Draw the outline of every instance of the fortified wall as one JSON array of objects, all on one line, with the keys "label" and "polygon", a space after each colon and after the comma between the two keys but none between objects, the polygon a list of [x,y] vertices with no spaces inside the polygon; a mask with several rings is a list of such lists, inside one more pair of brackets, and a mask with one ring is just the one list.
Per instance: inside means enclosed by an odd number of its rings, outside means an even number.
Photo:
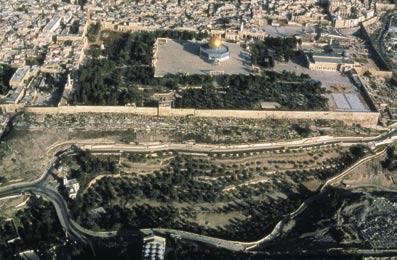
[{"label": "fortified wall", "polygon": [[383,57],[379,52],[370,36],[369,32],[367,29],[367,27],[368,25],[361,23],[360,26],[364,36],[365,37],[367,42],[369,45],[369,49],[375,54],[374,61],[381,71],[388,71],[390,72],[391,70],[388,64]]},{"label": "fortified wall", "polygon": [[199,117],[234,118],[257,119],[289,119],[312,120],[324,119],[325,120],[341,120],[350,125],[355,124],[359,124],[366,127],[373,127],[377,125],[380,114],[377,112],[350,112],[328,111],[275,111],[253,110],[222,110],[200,109],[178,109],[167,107],[140,107],[118,106],[70,106],[48,107],[23,107],[3,105],[0,108],[1,111],[7,113],[21,111],[38,114],[67,114],[90,113],[125,113],[148,116],[177,117],[184,117],[186,116]]},{"label": "fortified wall", "polygon": [[122,114],[125,113],[148,116],[158,116],[158,108],[154,107],[143,107],[121,106],[59,106],[57,107],[24,107],[17,110],[20,111],[37,114],[67,114],[90,113],[118,113]]},{"label": "fortified wall", "polygon": [[17,112],[22,106],[19,104],[1,104],[0,107],[0,113],[10,113]]},{"label": "fortified wall", "polygon": [[313,120],[323,119],[328,120],[341,120],[348,124],[359,124],[363,126],[372,127],[376,126],[378,122],[380,114],[377,112],[350,112],[328,111],[274,111],[252,110],[221,110],[199,109],[176,109],[164,107],[159,107],[158,116],[184,116],[207,117],[230,118],[262,119],[290,119]]}]

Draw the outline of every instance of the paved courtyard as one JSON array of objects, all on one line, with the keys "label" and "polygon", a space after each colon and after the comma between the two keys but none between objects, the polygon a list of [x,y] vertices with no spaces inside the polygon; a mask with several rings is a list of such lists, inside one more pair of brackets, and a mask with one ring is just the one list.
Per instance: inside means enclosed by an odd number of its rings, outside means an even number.
[{"label": "paved courtyard", "polygon": [[302,73],[310,75],[311,79],[317,80],[321,82],[323,87],[325,87],[330,93],[326,95],[329,100],[329,104],[330,110],[341,111],[370,111],[370,110],[367,104],[357,88],[347,76],[342,74],[337,71],[317,71],[311,70],[304,66],[303,65],[302,61],[296,61],[294,62],[290,61],[286,63],[277,63],[273,70],[280,72],[284,70],[294,72],[299,75]]},{"label": "paved courtyard", "polygon": [[190,75],[197,74],[207,74],[211,71],[214,71],[225,74],[243,74],[248,75],[250,71],[251,67],[249,54],[238,44],[232,43],[223,43],[230,48],[230,59],[217,65],[211,64],[202,59],[199,54],[200,43],[191,41],[179,41],[168,39],[167,42],[158,42],[157,60],[155,66],[155,77],[162,77],[168,74],[186,73]]},{"label": "paved courtyard", "polygon": [[295,36],[304,35],[308,33],[312,33],[315,31],[314,27],[310,26],[289,26],[291,25],[285,26],[276,26],[266,25],[265,28],[266,33],[271,37],[290,37]]},{"label": "paved courtyard", "polygon": [[322,82],[322,86],[327,89],[332,91],[332,87],[337,85],[342,86],[348,91],[354,89],[355,87],[348,77],[344,75],[337,71],[317,71],[311,70],[306,67],[294,62],[290,61],[286,63],[276,63],[274,70],[280,72],[284,70],[294,72],[298,75],[302,74],[302,73],[310,75],[311,78]]}]

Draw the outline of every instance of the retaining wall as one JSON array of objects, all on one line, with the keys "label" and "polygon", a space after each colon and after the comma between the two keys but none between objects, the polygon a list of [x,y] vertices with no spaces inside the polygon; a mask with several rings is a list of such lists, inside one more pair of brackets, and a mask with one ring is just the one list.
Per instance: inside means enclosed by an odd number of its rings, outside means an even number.
[{"label": "retaining wall", "polygon": [[363,126],[372,127],[377,125],[380,113],[376,112],[350,112],[328,111],[274,111],[252,110],[221,110],[199,109],[177,109],[166,107],[161,107],[157,108],[151,107],[137,107],[115,106],[61,106],[59,107],[22,107],[17,110],[39,114],[63,114],[86,113],[126,113],[149,116],[183,116],[207,117],[228,118],[275,119],[292,119],[315,120],[319,119],[332,120],[341,120],[348,124],[359,124]]},{"label": "retaining wall", "polygon": [[380,54],[373,41],[369,34],[369,33],[365,25],[361,23],[360,26],[364,36],[369,44],[369,50],[374,52],[373,53],[375,54],[373,58],[377,66],[382,71],[391,71],[391,69],[387,62],[385,61],[384,57]]},{"label": "retaining wall", "polygon": [[0,105],[0,112],[3,113],[11,113],[15,112],[20,109],[21,105],[17,104],[2,104],[4,105]]},{"label": "retaining wall", "polygon": [[221,117],[242,118],[265,119],[263,118],[282,119],[298,119],[315,120],[319,119],[334,120],[341,120],[348,124],[359,124],[363,126],[373,126],[377,125],[379,117],[379,113],[373,112],[347,112],[325,111],[264,111],[242,110],[195,110],[194,116],[203,117]]},{"label": "retaining wall", "polygon": [[24,107],[12,104],[10,105],[0,105],[0,110],[5,113],[9,113],[21,111],[38,114],[66,114],[89,113],[125,113],[149,116],[181,116],[210,117],[225,118],[278,119],[291,119],[314,120],[322,119],[329,120],[339,120],[343,121],[347,124],[359,124],[363,126],[372,127],[377,125],[380,114],[377,112],[350,112],[328,111],[275,111],[253,110],[233,110],[189,109],[177,109],[166,107],[139,107],[117,106],[70,106],[48,107]]},{"label": "retaining wall", "polygon": [[26,107],[19,109],[22,111],[31,113],[42,114],[64,114],[87,113],[127,113],[143,115],[152,116],[158,116],[158,108],[152,107],[139,107],[117,106],[60,106],[58,107]]}]

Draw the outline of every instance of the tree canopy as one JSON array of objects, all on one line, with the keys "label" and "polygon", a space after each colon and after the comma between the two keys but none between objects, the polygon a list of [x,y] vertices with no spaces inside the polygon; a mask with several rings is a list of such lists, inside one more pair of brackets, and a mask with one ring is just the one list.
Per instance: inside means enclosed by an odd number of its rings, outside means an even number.
[{"label": "tree canopy", "polygon": [[[73,104],[100,105],[124,105],[133,103],[138,106],[147,105],[154,105],[148,94],[138,90],[139,86],[178,90],[180,95],[173,105],[182,108],[255,109],[259,109],[261,102],[270,101],[277,102],[285,109],[308,110],[326,110],[328,106],[324,88],[321,88],[321,83],[311,80],[308,75],[297,75],[287,72],[280,73],[272,72],[266,72],[261,75],[224,75],[215,77],[207,75],[186,75],[182,74],[168,75],[162,78],[154,78],[154,69],[152,65],[152,59],[154,44],[158,37],[166,37],[183,40],[202,39],[206,34],[187,31],[164,30],[152,32],[116,33],[109,32],[108,37],[104,38],[104,49],[94,46],[88,51],[91,57],[77,72],[75,91],[71,94],[69,102]],[[253,62],[266,67],[271,66],[275,60],[287,60],[294,56],[297,43],[296,38],[270,38],[261,41],[257,41],[250,45],[251,49]],[[187,86],[194,86],[200,88],[184,88]]]},{"label": "tree canopy", "polygon": [[122,78],[122,75],[113,62],[105,59],[90,59],[77,73],[78,80],[71,97],[70,102],[74,104],[97,105],[116,105],[134,103],[138,105],[142,105],[141,94],[135,85],[129,85],[125,84]]},{"label": "tree canopy", "polygon": [[0,64],[0,95],[5,95],[10,89],[10,87],[9,82],[12,77],[12,76],[15,71],[16,70],[7,65],[4,65]]},{"label": "tree canopy", "polygon": [[288,61],[296,55],[297,39],[294,37],[280,38],[282,37],[268,37],[262,41],[258,40],[253,43],[249,46],[250,48],[252,63],[258,65],[265,67],[274,67],[276,61]]},{"label": "tree canopy", "polygon": [[254,76],[234,75],[224,76],[222,86],[217,88],[210,84],[204,84],[202,89],[190,89],[182,91],[180,96],[174,104],[178,107],[204,108],[225,109],[256,109],[260,108],[260,103],[266,101],[278,102],[283,107],[288,109],[303,110],[322,110],[327,109],[327,99],[324,95],[326,90],[322,88],[320,83],[312,80],[306,75],[298,76],[294,74],[285,72],[281,74],[270,72],[260,76],[256,75]]}]

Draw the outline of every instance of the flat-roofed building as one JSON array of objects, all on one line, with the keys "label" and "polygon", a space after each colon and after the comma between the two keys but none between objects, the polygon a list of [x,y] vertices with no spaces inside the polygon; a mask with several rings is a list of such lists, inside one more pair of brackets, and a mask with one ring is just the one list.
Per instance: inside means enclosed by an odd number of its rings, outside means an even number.
[{"label": "flat-roofed building", "polygon": [[65,177],[63,180],[63,184],[65,187],[67,192],[70,199],[75,199],[79,190],[80,186],[77,180],[78,179],[71,179],[69,180]]},{"label": "flat-roofed building", "polygon": [[59,26],[60,26],[61,20],[62,18],[61,17],[56,15],[49,21],[43,29],[43,32],[52,32],[56,31]]},{"label": "flat-roofed building", "polygon": [[262,109],[269,109],[269,110],[273,109],[277,109],[281,107],[281,105],[277,102],[271,102],[265,101],[267,102],[261,102],[260,104]]},{"label": "flat-roofed building", "polygon": [[12,88],[15,89],[19,87],[23,87],[26,83],[29,77],[30,67],[28,66],[23,66],[25,67],[18,68],[13,75],[9,83]]},{"label": "flat-roofed building", "polygon": [[359,64],[356,64],[348,57],[343,56],[339,55],[323,53],[308,53],[306,55],[309,69],[313,70],[334,71],[344,71],[352,69]]}]

